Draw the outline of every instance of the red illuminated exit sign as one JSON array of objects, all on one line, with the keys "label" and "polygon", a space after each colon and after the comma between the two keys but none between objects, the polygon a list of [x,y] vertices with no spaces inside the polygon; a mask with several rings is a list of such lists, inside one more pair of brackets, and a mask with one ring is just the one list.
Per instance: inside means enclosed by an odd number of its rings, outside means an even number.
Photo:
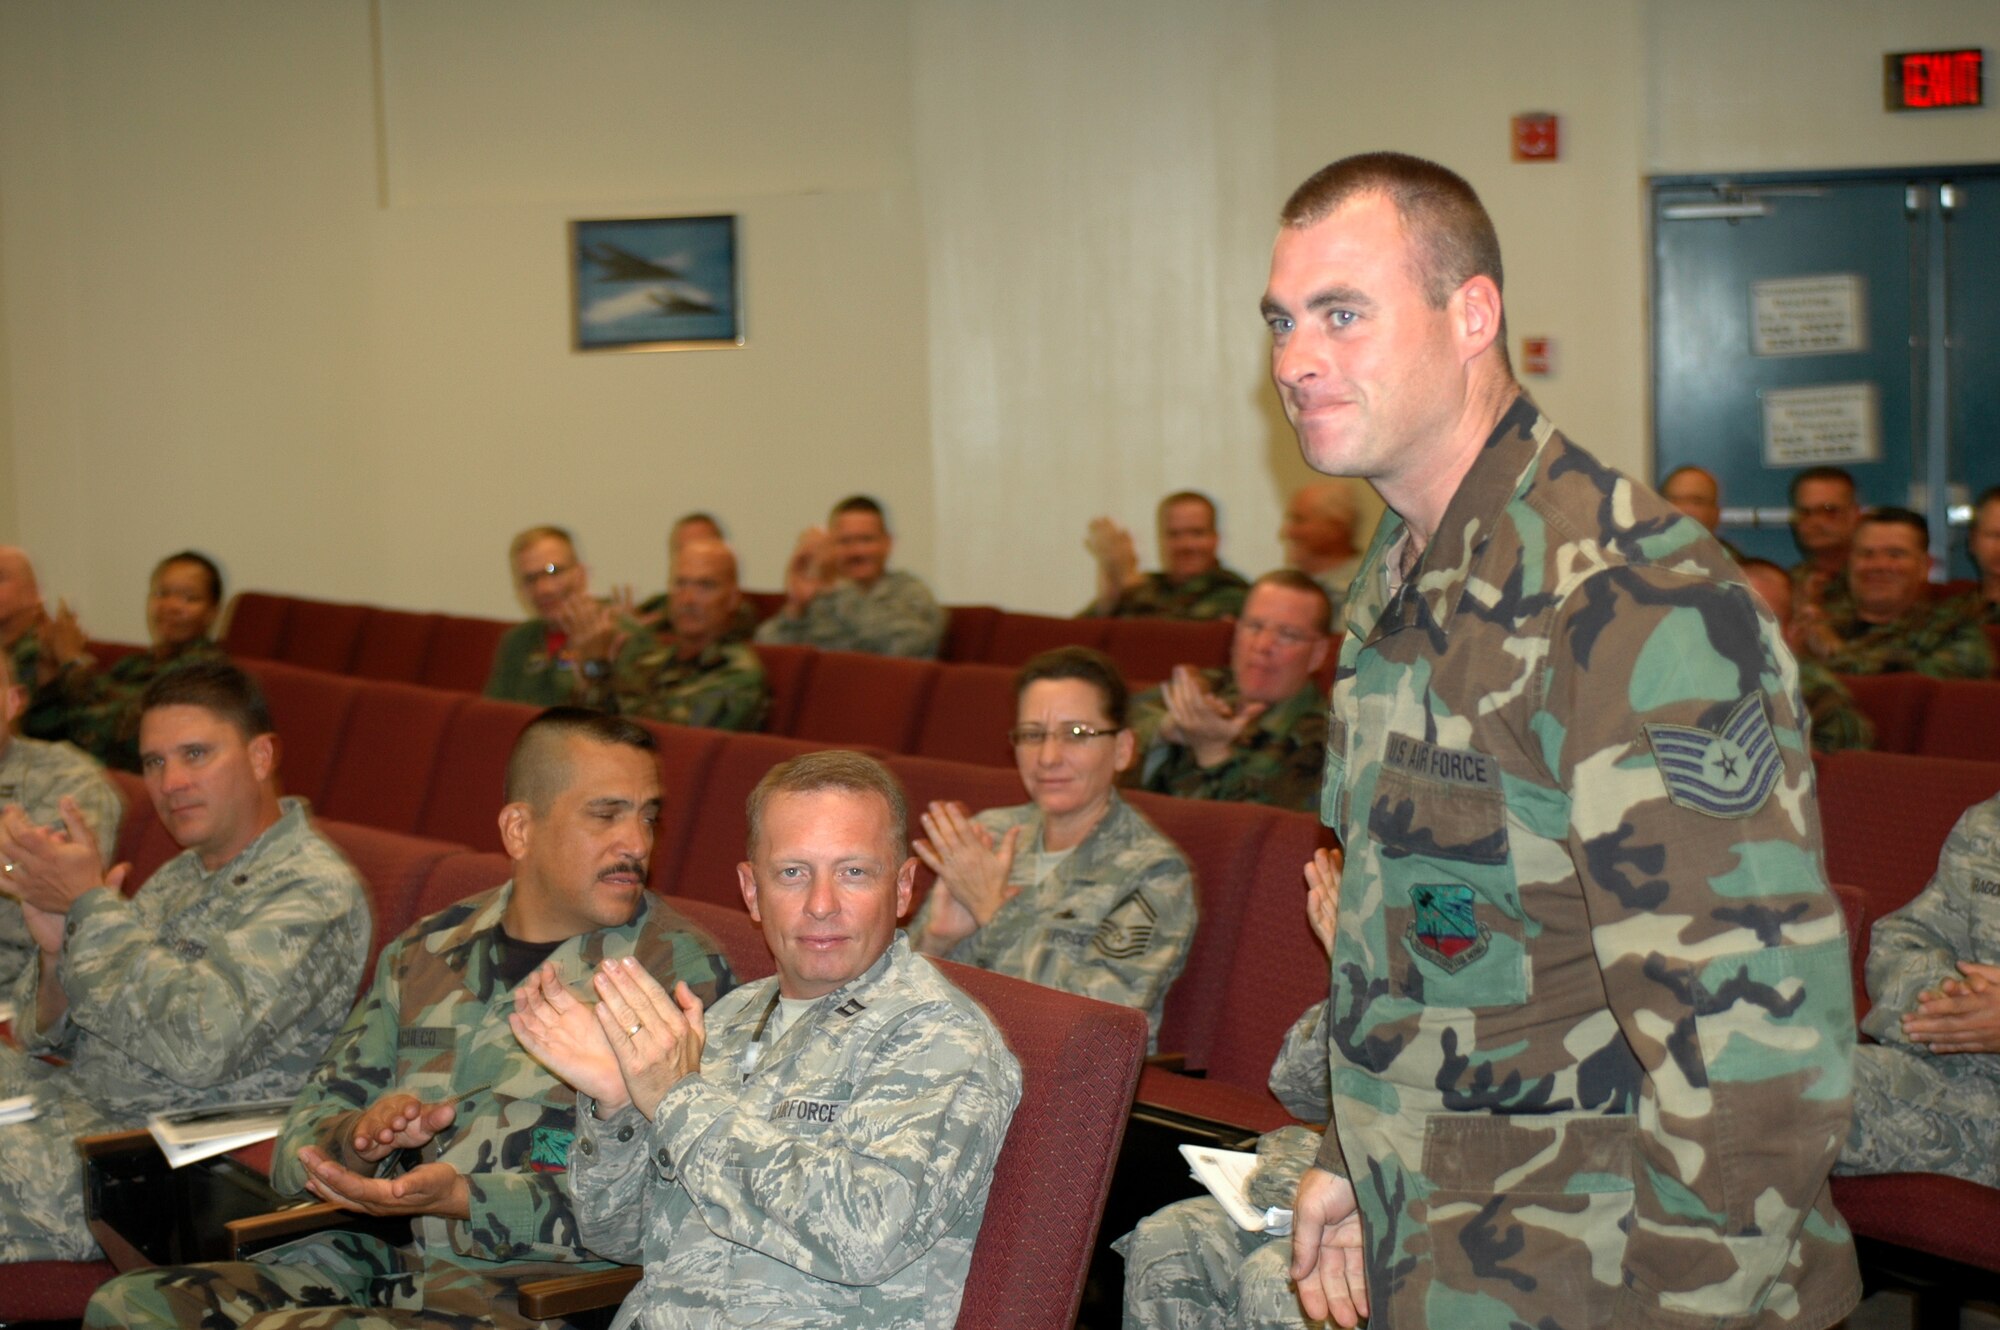
[{"label": "red illuminated exit sign", "polygon": [[1920,110],[1983,106],[1983,47],[1957,50],[1892,53],[1885,56],[1885,92],[1887,108],[1892,111]]}]

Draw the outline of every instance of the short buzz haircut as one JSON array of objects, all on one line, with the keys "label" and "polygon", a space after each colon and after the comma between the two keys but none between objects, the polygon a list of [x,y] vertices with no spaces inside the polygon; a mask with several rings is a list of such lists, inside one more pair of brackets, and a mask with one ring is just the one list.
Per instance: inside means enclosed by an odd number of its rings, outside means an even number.
[{"label": "short buzz haircut", "polygon": [[1773,561],[1757,556],[1744,556],[1737,561],[1739,569],[1746,573],[1753,571],[1759,571],[1776,574],[1789,579],[1789,573],[1781,566]]},{"label": "short buzz haircut", "polygon": [[1900,525],[1918,532],[1922,546],[1928,550],[1930,537],[1930,525],[1925,516],[1909,508],[1897,506],[1882,506],[1863,511],[1858,525]]},{"label": "short buzz haircut", "polygon": [[600,744],[628,747],[649,754],[657,754],[658,744],[650,732],[632,720],[575,706],[557,706],[542,711],[530,721],[515,741],[506,766],[503,799],[505,803],[525,803],[538,814],[546,811],[566,784],[569,774],[564,742],[573,737]]},{"label": "short buzz haircut", "polygon": [[1258,587],[1273,586],[1316,596],[1321,605],[1321,612],[1315,619],[1323,633],[1332,631],[1333,613],[1332,599],[1317,580],[1297,569],[1281,568],[1266,573],[1255,580],[1246,596],[1245,605]]},{"label": "short buzz haircut", "polygon": [[190,706],[202,708],[235,727],[246,741],[275,731],[266,700],[254,678],[229,661],[205,660],[178,665],[157,676],[143,691],[140,700],[140,716],[157,709],[175,706]]},{"label": "short buzz haircut", "polygon": [[1219,529],[1219,511],[1214,500],[1202,492],[1190,489],[1184,489],[1170,494],[1161,500],[1156,509],[1156,523],[1164,525],[1168,510],[1178,504],[1194,502],[1202,504],[1208,513],[1210,529]]},{"label": "short buzz haircut", "polygon": [[712,514],[704,510],[696,510],[684,514],[675,520],[670,529],[670,533],[677,533],[685,527],[696,524],[705,524],[716,532],[718,539],[726,539],[727,534],[720,521]]},{"label": "short buzz haircut", "polygon": [[578,547],[570,532],[563,527],[552,525],[537,525],[519,532],[509,544],[509,560],[516,558],[530,545],[542,539],[556,539],[562,541],[570,550],[573,557]]},{"label": "short buzz haircut", "polygon": [[830,522],[847,513],[861,513],[873,515],[881,524],[885,533],[890,531],[883,506],[873,497],[863,494],[854,494],[842,499],[833,506],[829,515]]},{"label": "short buzz haircut", "polygon": [[1975,500],[1972,506],[1972,511],[1976,519],[1978,512],[1990,504],[2000,502],[2000,484],[1996,484],[1982,491]]},{"label": "short buzz haircut", "polygon": [[1858,495],[1858,487],[1851,473],[1840,467],[1828,465],[1815,465],[1801,470],[1793,476],[1788,489],[1788,503],[1796,507],[1801,488],[1807,483],[1818,481],[1837,482],[1846,486],[1851,497]]},{"label": "short buzz haircut", "polygon": [[907,798],[897,777],[878,760],[850,750],[832,749],[805,753],[775,765],[763,776],[747,797],[748,834],[746,852],[752,863],[756,860],[762,835],[765,810],[773,797],[782,794],[805,794],[835,790],[861,796],[873,795],[883,800],[888,812],[895,864],[899,865],[908,858],[907,819]]},{"label": "short buzz haircut", "polygon": [[[1385,195],[1394,206],[1417,260],[1419,281],[1432,308],[1442,309],[1465,282],[1476,276],[1489,276],[1497,289],[1504,289],[1501,249],[1493,223],[1476,192],[1461,176],[1434,162],[1397,152],[1375,152],[1346,157],[1323,168],[1294,190],[1280,214],[1286,227],[1305,228],[1315,225],[1352,200],[1371,194]],[[1498,344],[1505,350],[1504,326]]]},{"label": "short buzz haircut", "polygon": [[195,550],[187,549],[167,556],[159,561],[152,572],[152,579],[156,581],[167,568],[176,564],[190,564],[199,567],[203,572],[208,584],[208,593],[211,603],[220,604],[223,597],[223,579],[218,567],[209,557]]},{"label": "short buzz haircut", "polygon": [[1023,665],[1015,677],[1014,692],[1017,703],[1033,683],[1054,680],[1076,680],[1093,686],[1098,692],[1105,713],[1115,728],[1122,729],[1126,726],[1129,704],[1129,689],[1115,662],[1106,654],[1089,647],[1070,645],[1042,652],[1031,658]]}]

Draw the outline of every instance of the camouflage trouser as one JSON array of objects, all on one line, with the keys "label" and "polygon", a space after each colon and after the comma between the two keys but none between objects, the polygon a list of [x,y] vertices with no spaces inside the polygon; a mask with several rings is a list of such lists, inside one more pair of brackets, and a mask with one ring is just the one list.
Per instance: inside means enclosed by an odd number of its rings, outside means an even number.
[{"label": "camouflage trouser", "polygon": [[62,1096],[52,1083],[59,1071],[10,1047],[0,1046],[0,1098],[34,1094],[39,1115],[30,1121],[0,1127],[0,1262],[95,1259],[99,1247],[86,1226],[81,1161],[73,1146],[74,1136],[111,1129],[112,1125],[86,1103]]},{"label": "camouflage trouser", "polygon": [[1921,1172],[1948,1174],[1990,1186],[2000,1186],[2000,1082],[1991,1074],[1992,1057],[1976,1055],[1927,1055],[1891,1045],[1862,1044],[1854,1050],[1853,1121],[1834,1172],[1842,1174]]},{"label": "camouflage trouser", "polygon": [[262,1330],[334,1330],[335,1326],[364,1330],[408,1330],[418,1326],[455,1330],[474,1330],[479,1327],[535,1325],[494,1308],[481,1315],[454,1315],[438,1311],[373,1308],[366,1306],[368,1277],[348,1280],[324,1269],[302,1264],[222,1262],[203,1265],[155,1268],[122,1275],[102,1286],[92,1298],[83,1323],[87,1327],[199,1327],[210,1330],[233,1326]]},{"label": "camouflage trouser", "polygon": [[1126,1257],[1123,1327],[1127,1330],[1293,1330],[1323,1324],[1306,1319],[1289,1276],[1291,1249],[1289,1237],[1274,1238],[1241,1230],[1214,1199],[1205,1196],[1169,1205],[1141,1222],[1134,1231],[1113,1245]]}]

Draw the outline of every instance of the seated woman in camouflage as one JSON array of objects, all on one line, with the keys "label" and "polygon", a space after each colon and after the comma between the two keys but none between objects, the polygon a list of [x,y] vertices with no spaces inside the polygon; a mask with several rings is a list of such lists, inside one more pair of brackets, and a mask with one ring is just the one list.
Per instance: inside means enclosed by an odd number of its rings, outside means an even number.
[{"label": "seated woman in camouflage", "polygon": [[1128,690],[1112,661],[1088,647],[1065,647],[1036,656],[1016,676],[1017,720],[1011,736],[1021,777],[1032,803],[972,815],[957,803],[932,803],[920,820],[925,834],[912,848],[937,873],[937,884],[908,929],[919,951],[1146,1011],[1156,1047],[1165,993],[1184,965],[1196,925],[1197,909],[1191,870],[1179,849],[1114,791],[1115,777],[1133,761],[1136,744],[1126,724]]},{"label": "seated woman in camouflage", "polygon": [[166,557],[152,571],[146,609],[151,649],[126,655],[102,670],[89,653],[86,634],[66,604],[46,623],[33,701],[22,722],[23,731],[40,738],[68,740],[109,767],[138,772],[138,701],[147,686],[160,675],[189,662],[222,659],[222,651],[209,637],[222,603],[222,577],[213,561],[189,549]]}]

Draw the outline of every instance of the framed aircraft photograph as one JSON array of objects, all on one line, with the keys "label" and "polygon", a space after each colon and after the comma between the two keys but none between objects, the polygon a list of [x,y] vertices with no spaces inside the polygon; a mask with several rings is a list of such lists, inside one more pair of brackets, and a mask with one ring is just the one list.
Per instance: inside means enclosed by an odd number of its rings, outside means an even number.
[{"label": "framed aircraft photograph", "polygon": [[739,285],[737,219],[734,215],[578,220],[570,222],[570,260],[574,349],[578,351],[659,351],[740,347],[744,342]]}]

